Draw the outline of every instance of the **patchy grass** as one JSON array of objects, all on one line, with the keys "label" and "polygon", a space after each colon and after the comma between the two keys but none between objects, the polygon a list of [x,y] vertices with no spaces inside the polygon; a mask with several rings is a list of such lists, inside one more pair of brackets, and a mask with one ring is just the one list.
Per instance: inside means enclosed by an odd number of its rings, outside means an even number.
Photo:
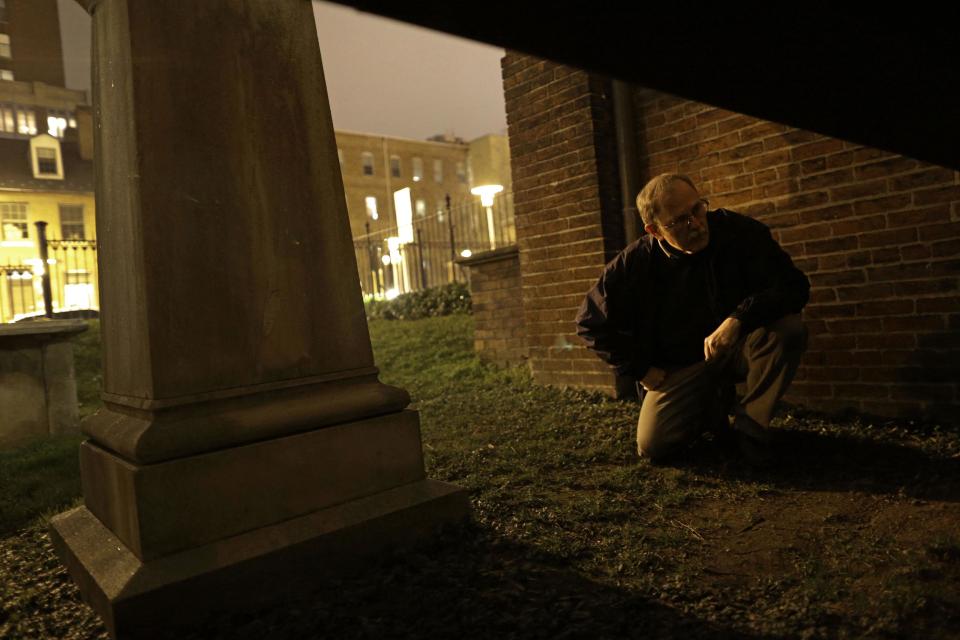
[{"label": "patchy grass", "polygon": [[[405,322],[371,321],[371,334],[383,381],[409,389],[420,414],[428,476],[465,486],[471,496],[474,520],[352,576],[317,579],[316,590],[267,611],[250,611],[217,620],[178,637],[285,638],[460,637],[909,638],[956,638],[960,634],[960,436],[954,428],[854,420],[836,422],[795,410],[777,421],[779,466],[768,472],[753,471],[705,438],[692,448],[680,466],[651,466],[634,454],[635,404],[613,401],[600,395],[535,386],[524,369],[497,369],[480,363],[471,352],[472,318],[463,315]],[[12,585],[0,594],[0,637],[96,637],[104,632],[90,618],[64,574],[31,570],[39,563],[51,563],[51,550],[41,528],[35,524],[0,542],[0,567]]]}]

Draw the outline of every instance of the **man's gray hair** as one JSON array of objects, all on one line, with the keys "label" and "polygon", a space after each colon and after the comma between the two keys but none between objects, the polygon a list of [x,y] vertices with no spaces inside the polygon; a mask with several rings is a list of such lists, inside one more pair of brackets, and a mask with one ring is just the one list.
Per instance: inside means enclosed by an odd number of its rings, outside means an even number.
[{"label": "man's gray hair", "polygon": [[696,191],[695,183],[687,176],[682,174],[664,173],[653,178],[645,185],[636,198],[636,203],[643,225],[653,224],[662,210],[663,199],[672,188],[675,182],[681,181],[687,184]]}]

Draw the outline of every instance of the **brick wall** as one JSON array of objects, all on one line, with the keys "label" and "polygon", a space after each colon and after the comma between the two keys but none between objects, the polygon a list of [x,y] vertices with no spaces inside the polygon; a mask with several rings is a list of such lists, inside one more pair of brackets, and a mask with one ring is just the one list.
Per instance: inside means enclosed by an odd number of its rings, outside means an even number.
[{"label": "brick wall", "polygon": [[521,274],[522,295],[530,368],[536,381],[543,383],[609,390],[614,380],[608,368],[582,346],[574,331],[574,320],[579,303],[605,263],[624,247],[608,82],[580,71],[521,54],[507,52],[502,65],[513,177],[514,201]]},{"label": "brick wall", "polygon": [[[789,399],[823,410],[853,409],[878,415],[940,417],[957,422],[960,381],[960,173],[890,153],[761,120],[638,87],[634,95],[641,150],[641,183],[664,170],[689,174],[714,204],[762,219],[812,281],[811,301],[804,314],[812,338]],[[514,173],[522,287],[531,368],[539,382],[612,390],[613,382],[598,360],[579,346],[571,325],[578,304],[608,258],[623,245],[608,85],[594,76],[513,52],[503,59],[503,73]]]},{"label": "brick wall", "polygon": [[474,348],[482,359],[502,365],[518,365],[527,360],[523,308],[521,297],[521,281],[518,249],[514,246],[478,254],[470,258],[456,261],[461,265],[469,269],[474,325]]},{"label": "brick wall", "polygon": [[957,418],[957,403],[960,399],[960,183],[958,172],[886,152],[741,115],[642,88],[635,93],[645,180],[663,171],[677,171],[691,175],[714,206],[726,207],[761,219],[810,278],[813,291],[804,316],[812,337],[809,347],[790,398],[826,410],[849,408],[881,415],[924,415]]}]

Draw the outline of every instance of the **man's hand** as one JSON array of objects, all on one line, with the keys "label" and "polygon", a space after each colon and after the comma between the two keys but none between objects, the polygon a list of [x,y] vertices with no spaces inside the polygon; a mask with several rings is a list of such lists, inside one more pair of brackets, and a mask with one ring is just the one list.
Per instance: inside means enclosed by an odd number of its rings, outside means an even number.
[{"label": "man's hand", "polygon": [[655,390],[662,385],[666,377],[666,372],[662,369],[651,366],[642,380],[640,380],[640,384],[648,391]]},{"label": "man's hand", "polygon": [[704,340],[704,354],[706,360],[711,360],[719,356],[725,351],[729,349],[737,342],[740,332],[740,323],[739,319],[733,318],[727,318],[713,333]]}]

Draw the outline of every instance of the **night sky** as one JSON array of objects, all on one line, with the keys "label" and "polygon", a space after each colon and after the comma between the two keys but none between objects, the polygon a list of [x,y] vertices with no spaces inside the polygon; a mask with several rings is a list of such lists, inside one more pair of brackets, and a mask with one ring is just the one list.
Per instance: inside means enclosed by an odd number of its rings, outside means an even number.
[{"label": "night sky", "polygon": [[[469,140],[488,133],[507,133],[500,73],[501,49],[362,13],[350,8],[323,2],[313,2],[335,128],[422,139],[446,131]],[[74,0],[59,0],[67,86],[78,89],[90,89],[90,19]]]}]

